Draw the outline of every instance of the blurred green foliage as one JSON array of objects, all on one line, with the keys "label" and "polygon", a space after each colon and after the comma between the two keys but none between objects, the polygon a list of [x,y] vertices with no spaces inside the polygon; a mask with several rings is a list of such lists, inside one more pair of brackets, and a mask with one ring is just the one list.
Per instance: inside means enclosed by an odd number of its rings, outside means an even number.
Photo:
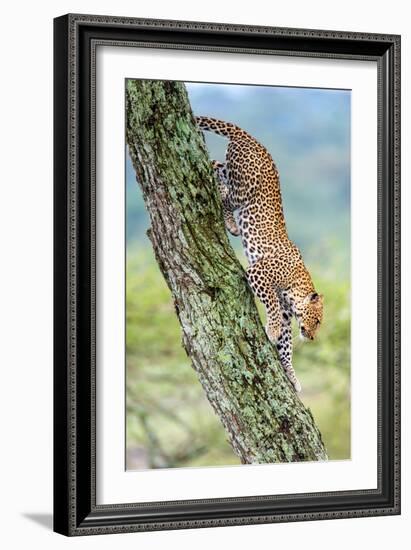
[{"label": "blurred green foliage", "polygon": [[[209,404],[181,343],[180,327],[174,310],[170,292],[159,270],[150,246],[136,244],[128,247],[126,304],[127,318],[126,346],[127,360],[127,468],[134,469],[240,464],[229,444],[223,427]],[[301,344],[297,332],[294,337],[294,364],[303,387],[302,400],[312,411],[322,433],[330,459],[346,459],[350,457],[350,330],[349,287],[345,276],[346,262],[340,257],[340,263],[335,259],[334,268],[327,271],[313,268],[312,272],[317,287],[325,296],[325,310],[324,321],[317,342]],[[236,248],[241,261],[246,263],[237,244]]]}]

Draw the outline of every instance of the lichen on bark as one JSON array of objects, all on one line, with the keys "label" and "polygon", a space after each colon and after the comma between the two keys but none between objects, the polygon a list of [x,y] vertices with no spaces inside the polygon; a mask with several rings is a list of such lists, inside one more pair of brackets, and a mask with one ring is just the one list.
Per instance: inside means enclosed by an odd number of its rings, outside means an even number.
[{"label": "lichen on bark", "polygon": [[327,456],[319,431],[310,412],[298,397],[277,361],[275,350],[265,335],[252,294],[246,282],[244,271],[229,243],[223,222],[221,206],[205,143],[195,125],[184,83],[165,81],[128,80],[126,86],[126,106],[127,112],[126,139],[132,161],[150,218],[149,234],[158,264],[171,291],[182,332],[182,342],[211,405],[223,424],[233,449],[243,463],[261,463],[326,460]]}]

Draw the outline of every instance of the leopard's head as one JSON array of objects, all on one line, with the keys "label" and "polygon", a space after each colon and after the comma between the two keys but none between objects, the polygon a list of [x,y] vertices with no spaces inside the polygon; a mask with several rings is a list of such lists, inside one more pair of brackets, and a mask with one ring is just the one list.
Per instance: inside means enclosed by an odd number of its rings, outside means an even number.
[{"label": "leopard's head", "polygon": [[300,335],[303,339],[314,340],[317,332],[321,324],[323,316],[323,295],[313,292],[304,298],[303,305],[299,321],[300,329]]}]

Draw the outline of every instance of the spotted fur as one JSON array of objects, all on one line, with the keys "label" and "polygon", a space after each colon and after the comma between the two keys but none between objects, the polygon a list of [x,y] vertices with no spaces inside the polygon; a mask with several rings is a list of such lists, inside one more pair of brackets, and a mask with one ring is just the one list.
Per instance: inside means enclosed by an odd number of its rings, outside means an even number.
[{"label": "spotted fur", "polygon": [[207,117],[196,117],[197,124],[201,128],[229,138],[225,163],[213,161],[213,167],[215,172],[222,201],[224,218],[227,229],[234,235],[240,235],[249,266],[246,272],[248,283],[265,307],[267,316],[266,332],[269,339],[275,343],[281,364],[297,392],[301,387],[292,365],[292,343],[291,322],[293,317],[297,320],[302,338],[313,340],[321,323],[323,314],[323,296],[316,292],[310,275],[304,263],[298,247],[288,238],[283,211],[279,176],[277,168],[269,152],[249,134],[234,124]]}]

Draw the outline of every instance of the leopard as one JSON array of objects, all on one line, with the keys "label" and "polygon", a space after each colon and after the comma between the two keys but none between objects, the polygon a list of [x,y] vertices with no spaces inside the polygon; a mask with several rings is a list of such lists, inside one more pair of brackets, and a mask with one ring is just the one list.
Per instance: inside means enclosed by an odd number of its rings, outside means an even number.
[{"label": "leopard", "polygon": [[236,124],[208,116],[198,116],[194,118],[200,130],[212,132],[228,139],[224,163],[213,159],[212,165],[221,201],[225,227],[231,235],[240,237],[248,265],[245,272],[247,281],[253,292],[264,306],[266,317],[265,331],[268,338],[275,346],[280,364],[296,392],[302,389],[293,366],[292,320],[297,321],[300,338],[305,341],[314,341],[323,320],[324,296],[316,291],[311,275],[304,262],[300,250],[289,238],[285,220],[278,168],[268,150],[251,135]]}]

